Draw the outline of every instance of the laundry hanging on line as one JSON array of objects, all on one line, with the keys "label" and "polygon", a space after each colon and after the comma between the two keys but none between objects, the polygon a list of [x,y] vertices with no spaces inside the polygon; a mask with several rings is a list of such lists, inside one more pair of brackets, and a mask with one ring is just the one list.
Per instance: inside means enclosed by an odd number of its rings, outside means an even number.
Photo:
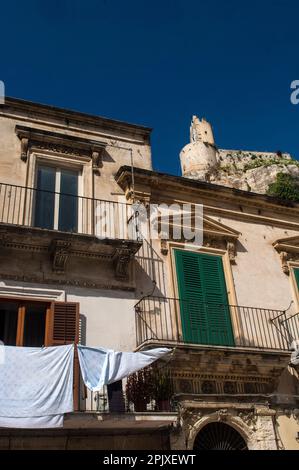
[{"label": "laundry hanging on line", "polygon": [[139,352],[120,352],[100,347],[96,348],[78,345],[78,356],[83,380],[86,386],[93,392],[100,391],[103,386],[116,382],[149,365],[158,359],[170,353],[173,349],[165,348],[157,348]]},{"label": "laundry hanging on line", "polygon": [[73,369],[74,345],[38,348],[30,347],[1,346],[0,367],[0,427],[21,428],[51,428],[63,426],[63,415],[73,411]]}]

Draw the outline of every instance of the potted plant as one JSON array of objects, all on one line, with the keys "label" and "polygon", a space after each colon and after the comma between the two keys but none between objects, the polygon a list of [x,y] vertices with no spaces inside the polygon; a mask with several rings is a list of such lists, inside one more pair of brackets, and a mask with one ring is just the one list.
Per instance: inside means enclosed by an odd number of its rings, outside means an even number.
[{"label": "potted plant", "polygon": [[156,409],[159,411],[169,411],[171,406],[170,407],[170,402],[173,394],[173,390],[170,372],[169,369],[160,369],[156,367],[152,369],[153,379],[153,397],[156,403]]},{"label": "potted plant", "polygon": [[152,397],[152,379],[151,368],[147,367],[129,376],[127,380],[126,389],[126,395],[128,402],[134,404],[134,411],[139,412],[146,411],[147,405],[150,401]]}]

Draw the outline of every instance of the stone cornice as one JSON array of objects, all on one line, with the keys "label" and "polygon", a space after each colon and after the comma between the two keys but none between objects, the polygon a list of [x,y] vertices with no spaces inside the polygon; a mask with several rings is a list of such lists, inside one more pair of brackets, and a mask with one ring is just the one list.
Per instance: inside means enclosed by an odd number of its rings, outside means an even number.
[{"label": "stone cornice", "polygon": [[125,122],[98,116],[52,106],[14,98],[6,97],[5,104],[0,106],[0,114],[5,114],[3,115],[14,113],[16,118],[20,113],[23,117],[26,112],[31,118],[33,113],[38,118],[48,121],[50,118],[65,122],[67,127],[70,121],[81,126],[91,125],[107,131],[107,132],[116,131],[120,132],[124,135],[131,136],[142,137],[144,141],[148,141],[152,128]]},{"label": "stone cornice", "polygon": [[[208,199],[217,202],[226,202],[239,208],[239,206],[253,207],[257,209],[257,212],[262,209],[280,214],[289,215],[295,217],[299,216],[299,204],[283,201],[273,197],[218,185],[201,181],[194,180],[178,176],[174,176],[149,170],[134,168],[135,186],[147,188],[147,193],[150,188],[152,192],[159,190],[164,203],[163,195],[170,200],[170,193],[172,190],[178,200],[182,200],[186,202],[193,201],[195,197]],[[126,166],[122,166],[118,171],[115,178],[120,187],[130,195],[131,181],[131,169]],[[247,214],[241,212],[237,215],[243,218],[247,216],[256,220],[268,220],[269,223],[270,218],[258,214]],[[225,212],[226,208],[218,207],[211,207],[211,214],[216,209],[220,212]],[[294,230],[299,229],[299,224],[290,222],[290,224],[295,226]],[[282,223],[289,223],[285,221]]]}]

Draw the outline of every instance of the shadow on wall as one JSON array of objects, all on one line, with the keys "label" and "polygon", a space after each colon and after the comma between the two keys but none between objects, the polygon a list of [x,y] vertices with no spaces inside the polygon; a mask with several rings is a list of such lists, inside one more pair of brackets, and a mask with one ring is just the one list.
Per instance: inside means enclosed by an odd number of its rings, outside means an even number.
[{"label": "shadow on wall", "polygon": [[[139,297],[150,294],[157,296],[166,296],[166,291],[165,278],[164,261],[154,249],[152,245],[148,241],[144,239],[143,244],[136,257],[136,280],[137,292]],[[153,293],[153,282],[155,282],[156,286]]]}]

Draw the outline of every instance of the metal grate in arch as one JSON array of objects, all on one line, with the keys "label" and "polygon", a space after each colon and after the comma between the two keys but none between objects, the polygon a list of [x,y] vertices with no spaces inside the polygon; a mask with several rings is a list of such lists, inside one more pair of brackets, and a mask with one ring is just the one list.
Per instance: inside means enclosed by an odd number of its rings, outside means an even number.
[{"label": "metal grate in arch", "polygon": [[242,436],[232,427],[224,423],[220,422],[214,422],[206,425],[197,435],[195,440],[193,449],[197,451],[206,450],[248,450],[246,443]]}]

